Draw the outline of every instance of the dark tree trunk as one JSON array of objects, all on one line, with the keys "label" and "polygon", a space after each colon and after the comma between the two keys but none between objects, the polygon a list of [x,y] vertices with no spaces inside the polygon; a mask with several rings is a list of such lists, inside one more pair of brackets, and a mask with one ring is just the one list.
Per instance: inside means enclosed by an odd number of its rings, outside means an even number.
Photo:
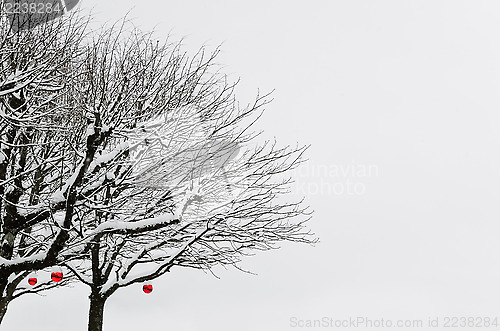
[{"label": "dark tree trunk", "polygon": [[8,304],[13,300],[14,293],[19,284],[30,272],[25,272],[17,275],[17,277],[12,280],[8,284],[8,276],[4,276],[0,272],[0,277],[4,277],[0,283],[0,326],[7,312]]},{"label": "dark tree trunk", "polygon": [[104,306],[107,298],[103,296],[97,291],[93,290],[90,296],[90,304],[88,324],[88,331],[102,331],[103,327]]},{"label": "dark tree trunk", "polygon": [[7,311],[9,301],[5,299],[1,299],[3,300],[0,300],[0,326],[4,318]]}]

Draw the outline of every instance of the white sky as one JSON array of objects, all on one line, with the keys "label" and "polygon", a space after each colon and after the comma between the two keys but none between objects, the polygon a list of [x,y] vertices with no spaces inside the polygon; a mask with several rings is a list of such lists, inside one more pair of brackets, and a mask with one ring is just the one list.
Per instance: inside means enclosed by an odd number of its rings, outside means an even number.
[{"label": "white sky", "polygon": [[[220,280],[199,271],[176,270],[154,282],[154,292],[147,297],[138,285],[119,291],[107,303],[105,318],[105,331],[165,330],[272,331],[294,330],[289,318],[318,319],[325,316],[340,319],[359,316],[397,320],[452,316],[498,316],[500,304],[499,171],[500,44],[498,36],[500,4],[495,1],[261,1],[195,1],[123,0],[115,3],[82,0],[83,8],[93,7],[97,21],[113,21],[135,6],[130,15],[146,30],[155,26],[159,35],[171,32],[174,38],[184,37],[187,49],[196,49],[202,42],[214,47],[223,42],[223,52],[218,62],[225,64],[226,72],[242,79],[238,94],[243,102],[249,102],[257,91],[277,90],[259,126],[283,144],[310,144],[309,164],[298,173],[297,191],[305,194],[316,215],[310,225],[322,241],[315,247],[285,245],[282,250],[256,255],[242,265],[260,275],[253,276],[231,270],[219,272]],[[85,287],[48,292],[46,297],[31,296],[14,302],[0,330],[13,331],[86,330],[88,292]],[[378,170],[363,178],[348,170],[372,165]],[[348,182],[356,184],[358,193],[347,194]],[[334,173],[341,168],[348,174]]]}]

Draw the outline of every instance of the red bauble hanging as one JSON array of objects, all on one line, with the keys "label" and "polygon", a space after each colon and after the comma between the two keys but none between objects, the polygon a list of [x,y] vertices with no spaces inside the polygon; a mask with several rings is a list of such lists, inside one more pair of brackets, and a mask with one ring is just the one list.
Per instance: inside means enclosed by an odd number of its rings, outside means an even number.
[{"label": "red bauble hanging", "polygon": [[31,278],[29,278],[28,281],[29,285],[33,286],[36,285],[37,281],[37,278],[33,277]]},{"label": "red bauble hanging", "polygon": [[153,286],[151,285],[144,285],[143,288],[144,293],[148,294],[152,292],[153,290]]},{"label": "red bauble hanging", "polygon": [[51,279],[55,282],[60,282],[63,278],[63,273],[61,272],[52,272],[51,277]]}]

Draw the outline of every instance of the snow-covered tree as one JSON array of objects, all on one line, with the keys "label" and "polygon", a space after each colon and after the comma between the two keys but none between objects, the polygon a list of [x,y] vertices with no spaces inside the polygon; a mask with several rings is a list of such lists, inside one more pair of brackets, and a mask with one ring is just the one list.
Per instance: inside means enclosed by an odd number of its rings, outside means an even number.
[{"label": "snow-covered tree", "polygon": [[23,294],[35,292],[52,287],[53,283],[41,281],[35,286],[27,286],[26,278],[31,272],[59,264],[67,258],[60,254],[74,236],[69,233],[74,221],[73,209],[77,199],[70,195],[64,181],[76,171],[77,150],[86,144],[81,133],[85,126],[73,108],[70,81],[75,79],[74,74],[75,59],[82,56],[81,43],[86,32],[87,20],[73,15],[39,26],[34,29],[15,32],[4,15],[0,15],[0,94],[0,323],[5,315],[9,302]]},{"label": "snow-covered tree", "polygon": [[277,147],[276,143],[266,142],[256,144],[257,135],[250,130],[253,124],[260,116],[268,95],[257,97],[255,103],[243,108],[236,102],[234,92],[236,84],[228,83],[227,77],[219,73],[214,61],[218,51],[207,55],[203,49],[190,58],[180,51],[180,44],[159,43],[150,35],[137,31],[125,32],[124,25],[106,30],[95,39],[84,66],[86,76],[79,87],[85,94],[85,98],[77,98],[81,109],[88,109],[92,119],[86,137],[106,135],[88,169],[95,180],[85,184],[94,189],[83,204],[88,212],[82,226],[82,245],[90,244],[90,258],[74,259],[65,264],[82,282],[90,287],[89,331],[102,331],[104,303],[117,289],[157,278],[176,266],[209,270],[216,265],[237,265],[241,258],[255,250],[269,250],[282,240],[311,243],[315,240],[303,225],[310,215],[300,201],[288,201],[285,196],[290,180],[285,174],[299,164],[305,148]]},{"label": "snow-covered tree", "polygon": [[235,85],[219,72],[215,60],[219,50],[208,54],[203,47],[192,57],[183,52],[180,43],[159,42],[152,33],[142,33],[125,22],[91,33],[83,21],[74,16],[67,16],[29,30],[13,33],[3,26],[0,56],[0,197],[1,246],[0,255],[0,292],[6,304],[18,293],[31,293],[18,285],[31,272],[63,265],[79,280],[90,287],[89,331],[101,331],[105,301],[119,288],[157,278],[176,266],[208,270],[217,265],[237,265],[241,258],[255,250],[269,250],[282,240],[312,243],[314,239],[303,225],[310,215],[301,201],[290,201],[286,195],[290,181],[286,173],[300,163],[305,147],[278,147],[275,142],[258,142],[250,127],[260,116],[268,95],[258,96],[253,104],[241,108],[235,98]]}]

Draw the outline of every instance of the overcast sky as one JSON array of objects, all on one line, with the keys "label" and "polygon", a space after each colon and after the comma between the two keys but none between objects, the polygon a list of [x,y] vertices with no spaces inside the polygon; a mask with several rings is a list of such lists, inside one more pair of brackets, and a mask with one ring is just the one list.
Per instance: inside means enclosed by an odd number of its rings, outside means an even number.
[{"label": "overcast sky", "polygon": [[[262,1],[191,1],[129,0],[111,1],[81,0],[82,8],[92,8],[97,22],[114,21],[131,9],[130,15],[143,30],[155,27],[159,35],[185,39],[186,48],[194,50],[203,44],[213,47],[223,43],[220,61],[231,78],[242,77],[237,93],[242,102],[250,102],[257,92],[275,90],[274,99],[259,125],[267,137],[275,137],[280,144],[311,144],[307,162],[296,174],[295,194],[303,194],[315,213],[310,226],[322,240],[316,247],[285,245],[278,251],[257,254],[242,264],[259,275],[255,276],[232,270],[218,272],[219,280],[200,271],[176,270],[154,282],[155,292],[146,296],[139,285],[118,291],[107,302],[104,326],[106,331],[166,330],[271,331],[297,330],[292,321],[330,317],[337,319],[364,316],[374,319],[424,319],[450,316],[499,317],[500,297],[500,203],[500,37],[500,3],[493,1]],[[14,301],[0,329],[8,331],[86,330],[89,291],[84,286],[48,292],[46,297],[30,296]]]}]

